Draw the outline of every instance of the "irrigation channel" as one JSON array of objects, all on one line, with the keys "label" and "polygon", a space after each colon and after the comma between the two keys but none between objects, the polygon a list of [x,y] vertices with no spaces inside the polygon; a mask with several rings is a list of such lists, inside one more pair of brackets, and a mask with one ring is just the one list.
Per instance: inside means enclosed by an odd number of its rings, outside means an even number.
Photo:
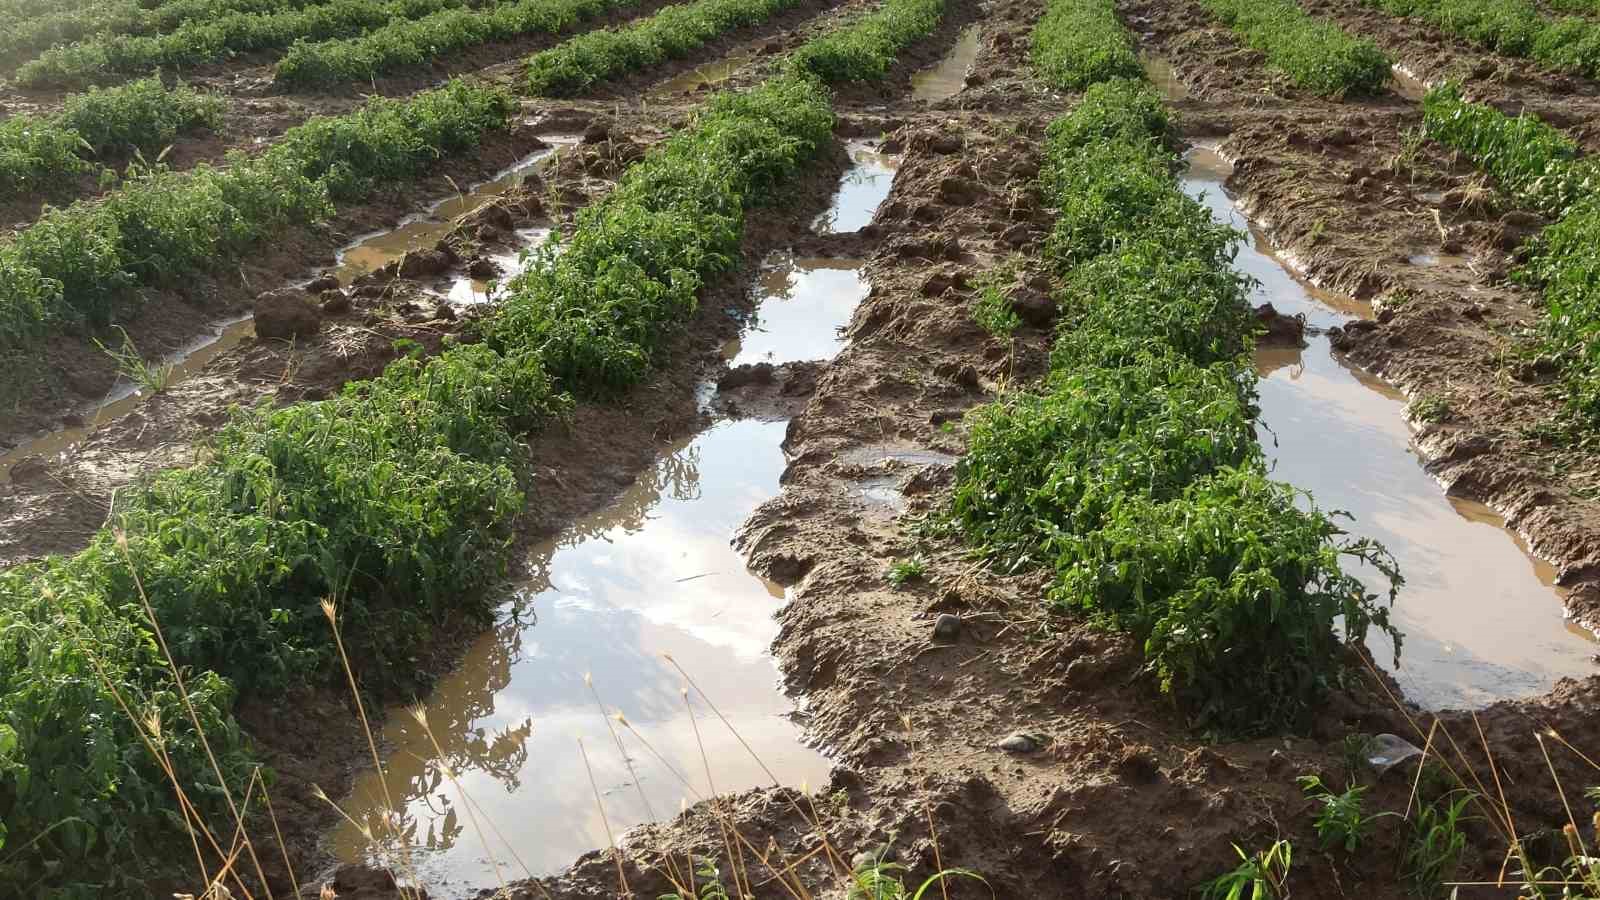
[{"label": "irrigation channel", "polygon": [[[1321,508],[1348,511],[1354,518],[1352,532],[1381,541],[1394,555],[1406,580],[1393,619],[1404,633],[1401,665],[1394,674],[1410,700],[1431,709],[1474,707],[1546,691],[1561,677],[1583,678],[1592,673],[1596,646],[1590,633],[1565,620],[1552,566],[1528,554],[1526,545],[1486,506],[1446,496],[1411,452],[1403,394],[1334,357],[1325,330],[1374,313],[1369,304],[1315,287],[1298,278],[1222,188],[1232,168],[1213,148],[1191,150],[1184,188],[1205,203],[1217,219],[1249,232],[1234,265],[1258,281],[1256,303],[1270,302],[1281,315],[1305,315],[1307,344],[1305,348],[1262,347],[1257,353],[1261,415],[1258,431],[1279,478],[1310,492]],[[1392,648],[1375,638],[1371,649],[1381,665],[1392,667]],[[1380,575],[1357,570],[1375,591],[1387,589]]]},{"label": "irrigation channel", "polygon": [[[825,783],[830,763],[805,744],[769,650],[784,589],[750,573],[730,540],[748,515],[779,492],[786,420],[721,418],[696,435],[677,440],[609,507],[586,517],[531,551],[529,579],[515,586],[496,627],[476,641],[457,671],[441,681],[425,704],[444,759],[412,717],[392,710],[383,737],[391,752],[384,777],[413,848],[415,873],[432,889],[453,890],[496,883],[496,862],[507,878],[556,870],[630,826],[671,815],[700,796],[769,784],[768,769],[792,786]],[[868,290],[860,260],[809,258],[776,252],[753,276],[756,311],[723,356],[733,365],[829,359],[843,344],[841,331]],[[863,140],[847,145],[852,161],[829,207],[812,226],[820,233],[853,232],[868,223],[891,187],[895,162]],[[370,772],[358,780],[343,806],[358,821],[381,821],[386,787]],[[362,860],[371,848],[349,823],[333,836],[339,857]],[[705,689],[732,729],[691,690],[687,704],[675,660]],[[500,834],[486,828],[488,847],[470,826],[467,802],[483,821],[518,824]],[[625,715],[632,731],[604,719],[600,706]],[[466,800],[443,775],[441,762],[455,772]],[[604,805],[604,819],[591,786],[590,769]]]}]

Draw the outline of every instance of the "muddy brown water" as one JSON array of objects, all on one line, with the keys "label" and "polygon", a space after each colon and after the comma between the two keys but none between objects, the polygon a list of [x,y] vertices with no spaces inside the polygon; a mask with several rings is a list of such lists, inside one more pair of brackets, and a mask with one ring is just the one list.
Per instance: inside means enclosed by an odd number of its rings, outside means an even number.
[{"label": "muddy brown water", "polygon": [[[68,450],[105,424],[135,409],[149,397],[138,385],[120,378],[105,399],[84,416],[85,424],[47,433],[0,454],[0,483],[9,482],[11,468],[25,458],[36,456],[49,460]],[[212,333],[197,339],[161,360],[160,365],[166,369],[167,384],[175,384],[202,370],[219,356],[254,335],[253,321],[247,316],[217,323]]]},{"label": "muddy brown water", "polygon": [[1189,89],[1177,76],[1175,68],[1169,60],[1161,57],[1141,54],[1140,61],[1150,82],[1157,87],[1167,101],[1180,101],[1189,97]]},{"label": "muddy brown water", "polygon": [[964,89],[966,78],[979,52],[979,26],[973,25],[963,29],[949,52],[935,64],[912,75],[911,80],[913,100],[929,103],[936,103],[953,96]]},{"label": "muddy brown water", "polygon": [[528,155],[490,180],[431,206],[428,210],[404,218],[397,227],[363,235],[338,252],[333,274],[345,285],[402,257],[408,252],[434,248],[454,227],[455,219],[489,201],[505,195],[520,184],[543,161],[578,139],[570,138],[545,138],[551,145]]},{"label": "muddy brown water", "polygon": [[[1347,530],[1380,541],[1393,553],[1406,580],[1393,611],[1394,622],[1405,634],[1399,669],[1394,669],[1388,642],[1373,640],[1374,657],[1392,671],[1410,699],[1428,708],[1478,707],[1500,699],[1529,696],[1547,691],[1559,677],[1591,675],[1597,647],[1588,633],[1565,620],[1552,566],[1530,555],[1524,542],[1488,507],[1446,496],[1412,452],[1403,395],[1379,379],[1346,365],[1332,354],[1327,336],[1316,334],[1304,349],[1262,348],[1257,355],[1261,412],[1260,436],[1278,478],[1310,492],[1321,509],[1348,510],[1354,517]],[[1230,167],[1212,149],[1193,150],[1184,189],[1203,198],[1215,217],[1251,232],[1235,264],[1260,282],[1255,302],[1271,302],[1281,314],[1304,314],[1309,325],[1324,329],[1372,312],[1367,304],[1313,287],[1297,277],[1221,189]],[[1387,589],[1383,579],[1369,568],[1356,571],[1374,590]]]},{"label": "muddy brown water", "polygon": [[652,97],[665,98],[711,88],[727,80],[757,56],[758,48],[751,46],[688,70],[664,81],[649,92]]},{"label": "muddy brown water", "polygon": [[[769,650],[784,589],[750,573],[730,540],[745,518],[780,489],[786,421],[722,420],[696,435],[677,441],[610,507],[580,520],[532,552],[527,570],[534,573],[503,605],[499,625],[476,642],[458,669],[440,681],[424,706],[432,736],[402,710],[391,711],[382,736],[389,753],[384,776],[369,771],[359,778],[342,808],[369,828],[388,819],[408,838],[410,860],[388,859],[439,894],[461,893],[508,878],[553,871],[633,825],[667,817],[704,795],[770,784],[769,770],[791,786],[824,784],[830,767],[826,757],[805,745]],[[730,359],[779,363],[832,357],[843,343],[839,335],[868,289],[859,262],[777,256],[753,276],[758,309]],[[345,860],[370,859],[376,851],[360,829],[348,823],[332,836],[333,848]],[[685,680],[671,660],[681,664],[728,720],[730,727],[691,688],[692,712],[684,703]],[[608,721],[601,708],[625,716],[631,730]],[[398,812],[387,815],[386,791]],[[484,825],[475,830],[468,807]]]}]

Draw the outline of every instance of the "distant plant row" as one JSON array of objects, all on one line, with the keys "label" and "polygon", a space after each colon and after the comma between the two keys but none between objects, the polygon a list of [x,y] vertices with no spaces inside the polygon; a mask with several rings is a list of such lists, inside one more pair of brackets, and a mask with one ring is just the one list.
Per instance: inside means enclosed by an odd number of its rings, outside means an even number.
[{"label": "distant plant row", "polygon": [[169,89],[154,77],[107,89],[97,89],[68,97],[61,114],[45,116],[16,114],[0,123],[0,201],[57,187],[70,176],[102,169],[94,157],[110,154],[142,153],[154,157],[181,132],[219,126],[224,102],[217,96],[200,93],[182,85]]},{"label": "distant plant row", "polygon": [[[1393,634],[1386,605],[1341,565],[1370,564],[1399,584],[1391,558],[1378,545],[1349,537],[1297,490],[1271,479],[1255,431],[1254,321],[1248,301],[1252,280],[1231,268],[1234,246],[1241,237],[1179,188],[1167,114],[1156,94],[1143,82],[1116,77],[1090,86],[1075,109],[1049,127],[1041,183],[1057,217],[1044,249],[1060,314],[1048,377],[1037,389],[1007,392],[969,417],[969,449],[959,466],[952,510],[954,524],[1004,570],[1044,567],[1054,573],[1050,602],[1135,637],[1159,686],[1201,727],[1243,734],[1301,726],[1311,718],[1324,692],[1346,676],[1347,644],[1359,646],[1371,628]],[[1123,44],[1110,35],[1096,44],[1081,39],[1088,29],[1061,29],[1062,20],[1094,21],[1107,15],[1104,0],[1054,0],[1035,38],[1035,54],[1066,88],[1114,57]]]},{"label": "distant plant row", "polygon": [[[170,284],[193,273],[216,270],[257,249],[260,239],[290,224],[312,222],[330,215],[333,203],[363,198],[377,185],[416,175],[442,156],[475,147],[484,133],[507,127],[516,103],[502,91],[457,82],[403,101],[376,99],[345,117],[317,117],[287,132],[273,147],[255,157],[232,153],[225,167],[200,166],[180,174],[152,166],[132,171],[125,183],[100,199],[47,210],[37,221],[0,241],[0,354],[13,361],[36,354],[45,335],[82,326],[103,326],[138,302],[138,288]],[[146,84],[131,96],[154,95],[155,85]]]},{"label": "distant plant row", "polygon": [[319,40],[350,36],[403,19],[417,19],[439,11],[462,6],[462,0],[334,0],[318,5],[261,13],[236,13],[193,19],[171,31],[152,35],[109,34],[47,50],[18,68],[13,79],[20,87],[70,89],[113,82],[160,68],[180,69],[221,60],[237,52],[285,48],[301,40]]},{"label": "distant plant row", "polygon": [[1531,244],[1525,266],[1516,275],[1541,292],[1544,307],[1540,328],[1544,352],[1557,361],[1562,374],[1561,387],[1573,416],[1568,432],[1590,441],[1600,429],[1600,161],[1582,157],[1576,142],[1531,115],[1507,116],[1490,106],[1466,101],[1458,85],[1448,84],[1431,90],[1423,101],[1427,136],[1465,155],[1495,179],[1503,190],[1556,219]]},{"label": "distant plant row", "polygon": [[1294,0],[1201,0],[1204,4],[1223,21],[1241,34],[1247,43],[1265,54],[1269,64],[1283,72],[1298,86],[1317,93],[1337,97],[1353,94],[1374,94],[1382,91],[1390,76],[1390,60],[1369,40],[1348,35],[1336,24],[1308,16]]},{"label": "distant plant row", "polygon": [[1590,77],[1600,76],[1600,21],[1573,16],[1553,19],[1546,16],[1529,0],[1366,0],[1372,5],[1392,14],[1419,18],[1447,33],[1508,56],[1528,58],[1553,68],[1576,71]]}]

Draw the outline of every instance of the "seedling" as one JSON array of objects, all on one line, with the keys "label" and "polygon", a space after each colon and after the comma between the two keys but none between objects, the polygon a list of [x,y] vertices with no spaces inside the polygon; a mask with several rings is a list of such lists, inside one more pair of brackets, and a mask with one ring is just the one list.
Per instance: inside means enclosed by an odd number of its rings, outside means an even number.
[{"label": "seedling", "polygon": [[1287,883],[1292,861],[1292,846],[1287,840],[1277,840],[1266,850],[1247,855],[1237,844],[1232,845],[1242,862],[1234,869],[1200,885],[1198,889],[1205,900],[1283,900],[1289,896]]}]

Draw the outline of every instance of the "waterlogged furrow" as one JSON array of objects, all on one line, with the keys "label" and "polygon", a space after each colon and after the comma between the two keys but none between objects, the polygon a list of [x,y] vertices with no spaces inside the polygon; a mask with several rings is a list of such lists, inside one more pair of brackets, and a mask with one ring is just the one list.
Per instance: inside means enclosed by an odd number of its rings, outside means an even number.
[{"label": "waterlogged furrow", "polygon": [[1425,127],[1429,137],[1467,156],[1497,181],[1504,190],[1557,219],[1533,241],[1528,258],[1517,277],[1540,289],[1544,305],[1540,329],[1545,351],[1561,368],[1561,389],[1573,417],[1561,430],[1581,439],[1590,437],[1600,426],[1600,161],[1580,157],[1578,145],[1559,131],[1531,116],[1508,117],[1488,105],[1467,102],[1456,85],[1445,85],[1431,91],[1424,99]]},{"label": "waterlogged furrow", "polygon": [[1325,690],[1343,676],[1346,644],[1360,645],[1370,628],[1393,634],[1384,604],[1341,568],[1341,559],[1370,564],[1399,582],[1387,553],[1370,542],[1350,539],[1298,491],[1271,479],[1254,431],[1255,379],[1249,355],[1256,329],[1248,303],[1249,281],[1230,266],[1237,235],[1179,189],[1165,111],[1155,93],[1139,81],[1116,79],[1090,87],[1075,111],[1051,125],[1041,183],[1059,213],[1045,248],[1062,314],[1049,375],[1038,389],[1009,394],[969,419],[969,451],[959,468],[952,510],[955,526],[1007,569],[1041,566],[1054,570],[1050,601],[1136,635],[1160,686],[1198,725],[1245,733],[1303,725]]},{"label": "waterlogged furrow", "polygon": [[[190,670],[187,689],[231,788],[241,789],[252,753],[228,711],[235,692],[270,691],[322,675],[335,657],[322,599],[333,597],[345,648],[374,685],[405,685],[414,653],[441,620],[485,615],[492,606],[482,589],[504,570],[513,521],[523,506],[516,437],[565,414],[568,392],[605,393],[639,378],[665,336],[692,312],[699,283],[734,263],[745,204],[763,202],[830,140],[833,118],[824,87],[814,80],[791,76],[711,102],[695,123],[634,166],[605,201],[584,212],[563,253],[544,252],[512,284],[506,304],[484,327],[485,342],[449,349],[431,361],[401,359],[374,381],[353,384],[331,400],[243,412],[214,439],[202,464],[165,473],[120,500],[109,530],[78,555],[25,566],[0,575],[0,724],[7,764],[0,777],[8,839],[23,849],[0,860],[0,879],[62,889],[144,876],[181,865],[183,840],[165,777],[144,749],[140,726],[159,713],[163,744],[184,789],[214,825],[226,821],[215,778],[150,634],[144,597],[176,661]],[[45,772],[73,772],[73,777],[30,778]]]},{"label": "waterlogged furrow", "polygon": [[235,52],[285,48],[301,40],[319,40],[352,35],[402,19],[418,19],[441,10],[463,6],[463,0],[334,0],[326,4],[267,13],[240,13],[187,22],[169,33],[154,35],[108,35],[51,49],[18,68],[13,80],[27,88],[75,88],[110,82],[162,68],[181,68],[220,60]]},{"label": "waterlogged furrow", "polygon": [[1371,5],[1393,15],[1418,18],[1447,33],[1504,55],[1529,58],[1552,68],[1577,71],[1589,77],[1600,77],[1600,23],[1571,15],[1553,20],[1544,16],[1527,0],[1365,0]]},{"label": "waterlogged furrow", "polygon": [[332,214],[332,204],[360,199],[381,184],[417,175],[443,156],[476,148],[483,134],[508,127],[515,101],[501,91],[456,82],[405,101],[376,99],[348,116],[315,118],[288,131],[272,148],[257,156],[231,155],[225,168],[202,165],[183,173],[156,170],[139,173],[100,200],[47,211],[34,223],[0,244],[0,357],[16,359],[39,353],[38,342],[46,335],[85,325],[104,326],[136,299],[136,288],[164,284],[192,273],[212,270],[256,250],[260,239],[288,225],[312,222]]},{"label": "waterlogged furrow", "polygon": [[181,132],[203,128],[213,129],[221,122],[222,98],[200,93],[180,84],[169,90],[155,77],[103,90],[93,90],[67,98],[62,113],[52,116],[14,115],[0,123],[0,202],[59,186],[70,176],[103,169],[88,156],[138,150],[153,158]]},{"label": "waterlogged furrow", "polygon": [[669,7],[642,21],[622,29],[591,32],[530,56],[526,62],[526,88],[535,96],[564,96],[574,94],[598,82],[670,60],[684,58],[717,37],[735,29],[758,24],[795,5],[799,0],[699,0],[695,2]]},{"label": "waterlogged furrow", "polygon": [[1324,95],[1373,94],[1382,91],[1390,75],[1390,62],[1370,40],[1350,36],[1336,24],[1308,16],[1293,0],[1202,0],[1203,4],[1244,38],[1249,45],[1265,53],[1271,66],[1285,73],[1298,86]]},{"label": "waterlogged furrow", "polygon": [[408,67],[415,67],[477,45],[535,34],[558,34],[612,10],[634,6],[638,0],[523,0],[483,9],[447,9],[413,21],[394,21],[354,38],[295,43],[275,67],[274,81],[296,87],[365,80]]}]

